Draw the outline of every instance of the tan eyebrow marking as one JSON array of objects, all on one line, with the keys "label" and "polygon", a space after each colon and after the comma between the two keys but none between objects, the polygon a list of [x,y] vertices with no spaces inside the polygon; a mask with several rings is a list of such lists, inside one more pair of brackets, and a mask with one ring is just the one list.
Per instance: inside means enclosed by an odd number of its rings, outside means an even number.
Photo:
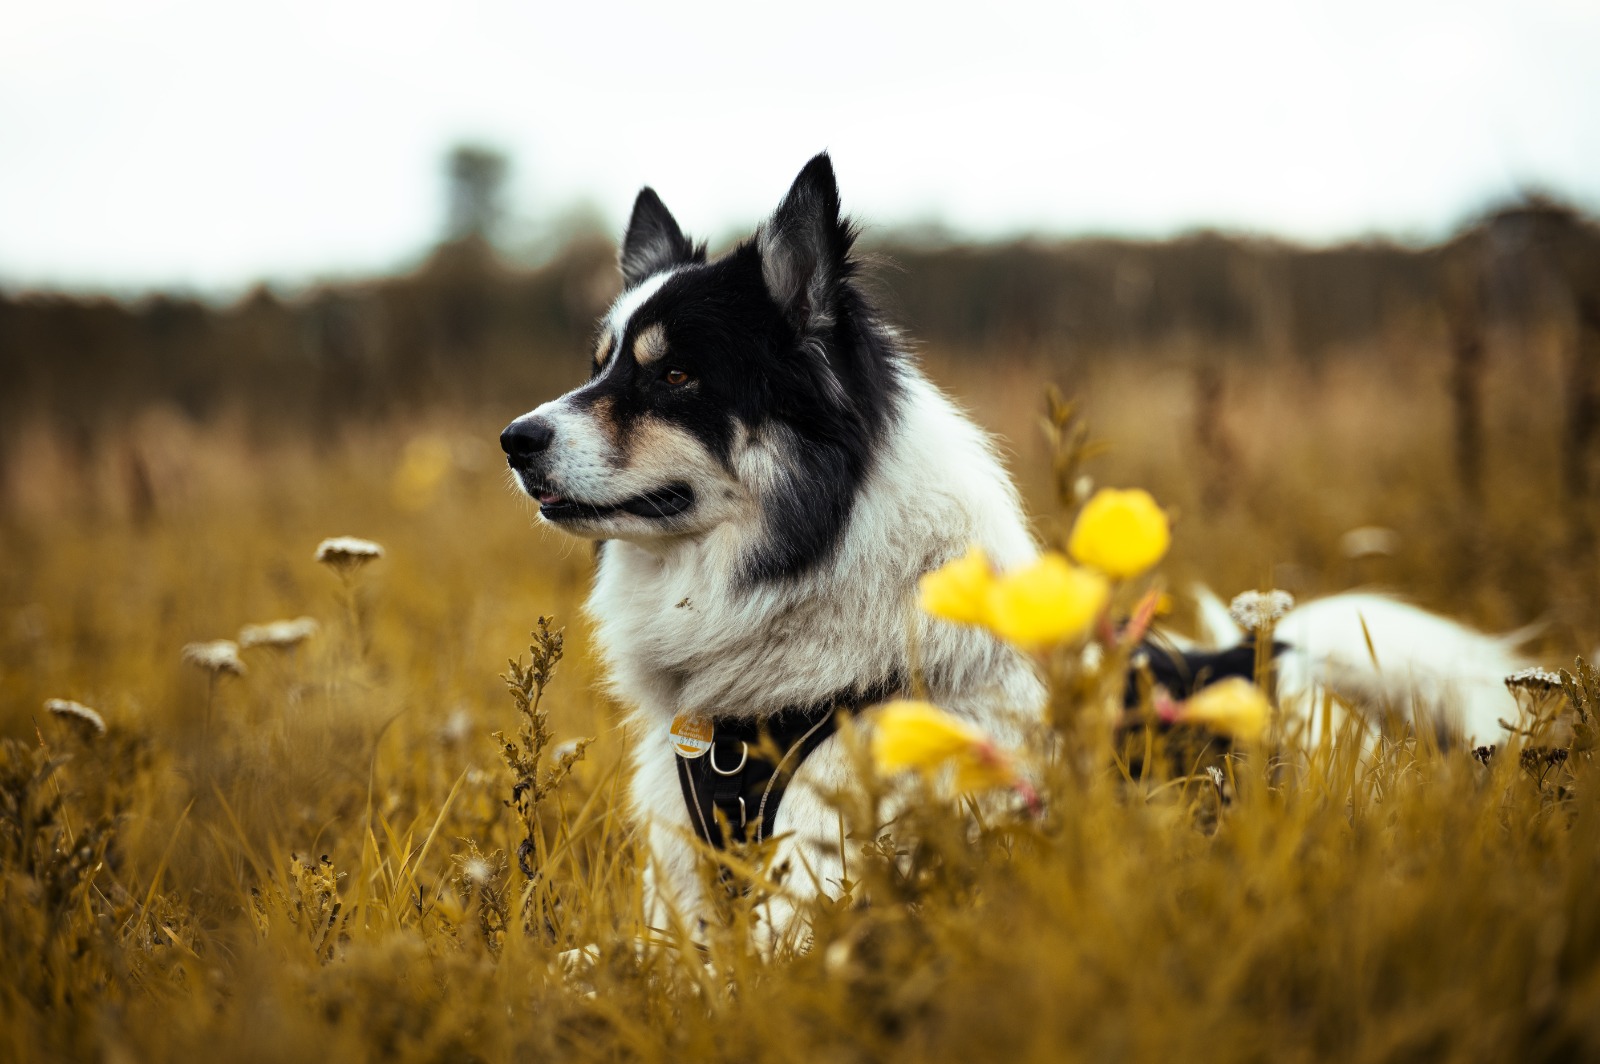
[{"label": "tan eyebrow marking", "polygon": [[603,367],[611,356],[614,345],[614,336],[608,331],[602,340],[596,352],[595,359],[597,365]]},{"label": "tan eyebrow marking", "polygon": [[664,328],[658,322],[643,330],[636,338],[633,349],[636,362],[642,367],[659,360],[666,354],[667,344]]}]

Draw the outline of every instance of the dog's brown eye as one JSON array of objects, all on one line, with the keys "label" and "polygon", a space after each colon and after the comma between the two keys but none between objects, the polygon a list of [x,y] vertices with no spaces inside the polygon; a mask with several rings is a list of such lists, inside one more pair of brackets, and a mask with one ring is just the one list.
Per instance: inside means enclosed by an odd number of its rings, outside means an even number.
[{"label": "dog's brown eye", "polygon": [[664,382],[672,386],[679,386],[688,382],[690,378],[688,373],[676,368],[669,368],[661,375]]}]

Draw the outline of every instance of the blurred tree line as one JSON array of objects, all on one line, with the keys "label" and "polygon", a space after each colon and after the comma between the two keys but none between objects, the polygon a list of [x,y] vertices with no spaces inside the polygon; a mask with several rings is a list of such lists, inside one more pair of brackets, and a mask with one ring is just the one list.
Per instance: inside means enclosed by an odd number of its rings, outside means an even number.
[{"label": "blurred tree line", "polygon": [[[1486,338],[1497,327],[1561,330],[1573,339],[1568,431],[1592,436],[1600,416],[1600,225],[1553,200],[1530,198],[1492,214],[1441,246],[1421,249],[1377,242],[1322,249],[1205,233],[1157,243],[1105,239],[936,247],[887,235],[869,249],[893,265],[872,272],[889,313],[931,352],[970,359],[1029,358],[1065,366],[1104,357],[1152,357],[1177,346],[1212,357],[1312,363],[1362,350],[1394,350],[1385,337],[1458,352],[1460,401],[1468,403]],[[432,404],[527,403],[581,380],[595,319],[619,290],[613,247],[597,237],[578,238],[537,269],[510,265],[493,249],[506,161],[491,151],[463,147],[451,155],[445,238],[419,268],[402,276],[320,286],[287,298],[261,286],[226,308],[163,295],[128,303],[36,293],[0,293],[0,417],[11,426],[34,418],[100,432],[153,402],[174,405],[195,419],[242,413],[263,431],[335,430],[345,418],[385,415]]]}]

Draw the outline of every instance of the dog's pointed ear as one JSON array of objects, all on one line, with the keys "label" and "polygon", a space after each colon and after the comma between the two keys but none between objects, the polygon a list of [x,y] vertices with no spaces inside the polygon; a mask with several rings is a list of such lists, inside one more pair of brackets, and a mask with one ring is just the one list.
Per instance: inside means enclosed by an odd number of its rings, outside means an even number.
[{"label": "dog's pointed ear", "polygon": [[757,239],[764,281],[770,294],[794,327],[803,332],[825,327],[834,321],[840,285],[848,271],[848,255],[852,239],[849,225],[841,218],[838,188],[830,158],[825,151],[814,157],[802,170],[772,217],[761,227]]},{"label": "dog's pointed ear", "polygon": [[635,202],[619,256],[619,263],[626,287],[633,287],[652,275],[668,268],[704,259],[703,249],[696,249],[653,189],[646,187],[640,191]]}]

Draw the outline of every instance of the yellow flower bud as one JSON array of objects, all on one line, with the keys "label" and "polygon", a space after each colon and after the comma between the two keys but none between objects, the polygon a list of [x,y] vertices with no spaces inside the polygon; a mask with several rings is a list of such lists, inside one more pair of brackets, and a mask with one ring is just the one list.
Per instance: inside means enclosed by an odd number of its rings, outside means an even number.
[{"label": "yellow flower bud", "polygon": [[874,717],[871,750],[877,772],[886,775],[912,769],[928,776],[952,762],[956,767],[956,787],[963,792],[1013,784],[1017,779],[1008,757],[978,728],[927,702],[914,700],[897,700],[884,705]]},{"label": "yellow flower bud", "polygon": [[1043,649],[1081,637],[1090,630],[1110,598],[1108,581],[1098,573],[1074,566],[1058,553],[1048,551],[1030,565],[1002,574],[989,589],[986,626],[998,636],[1027,649]]},{"label": "yellow flower bud", "polygon": [[1141,489],[1101,489],[1087,502],[1080,513],[1068,541],[1068,550],[1074,559],[1117,579],[1132,577],[1149,569],[1163,557],[1171,543],[1168,518],[1147,492]]},{"label": "yellow flower bud", "polygon": [[1178,722],[1199,724],[1218,732],[1247,741],[1257,740],[1264,733],[1270,714],[1270,706],[1266,696],[1255,684],[1241,677],[1231,677],[1203,688],[1180,707],[1175,717]]},{"label": "yellow flower bud", "polygon": [[988,591],[994,579],[993,570],[982,548],[975,544],[965,554],[922,576],[919,582],[919,605],[923,611],[933,616],[960,623],[983,624],[986,616]]}]

